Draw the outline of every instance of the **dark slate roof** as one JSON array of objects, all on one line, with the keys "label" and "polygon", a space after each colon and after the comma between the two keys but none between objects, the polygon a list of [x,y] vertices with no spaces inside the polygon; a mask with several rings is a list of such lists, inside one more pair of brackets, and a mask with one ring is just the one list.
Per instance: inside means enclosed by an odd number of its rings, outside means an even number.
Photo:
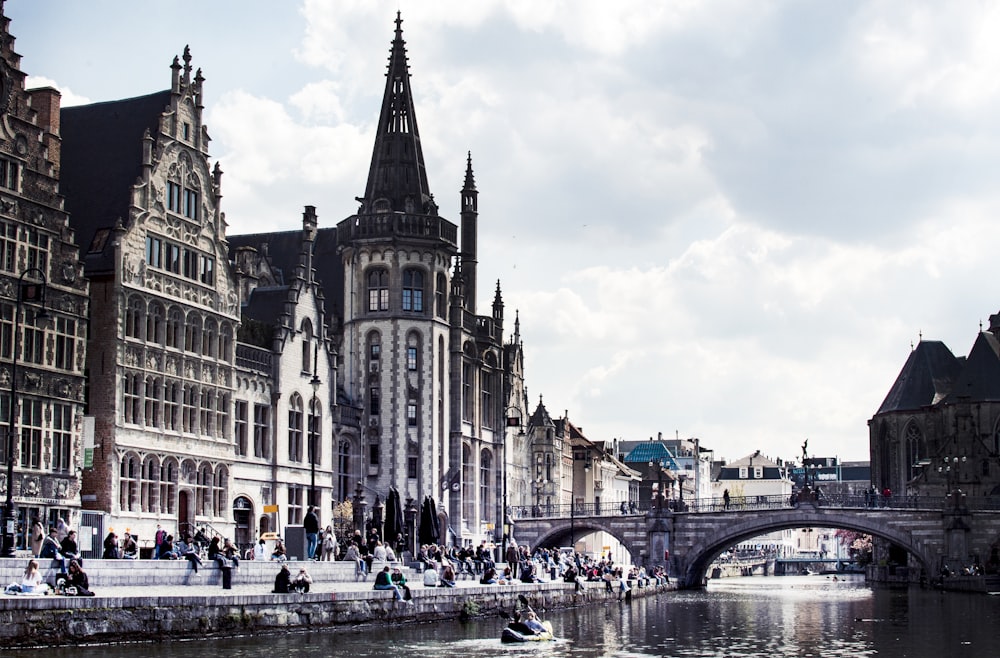
[{"label": "dark slate roof", "polygon": [[972,402],[1000,401],[1000,343],[994,335],[988,332],[980,332],[959,375],[946,399],[946,403],[954,403],[960,400]]},{"label": "dark slate roof", "polygon": [[161,115],[170,104],[170,91],[162,91],[142,97],[64,108],[60,112],[62,146],[61,151],[60,189],[65,198],[65,204],[90,275],[112,270],[110,240],[104,240],[91,247],[95,235],[99,229],[113,227],[118,219],[127,226],[132,187],[140,175],[144,133],[148,129],[154,137],[158,134]]},{"label": "dark slate roof", "polygon": [[[336,227],[318,229],[313,256],[313,265],[324,294],[327,314],[343,319],[343,301],[344,279],[343,267],[337,251]],[[267,253],[273,267],[280,271],[284,283],[289,283],[299,260],[302,243],[302,230],[280,232],[233,235],[227,237],[231,255],[240,247],[251,247],[262,251],[262,245],[267,245]]]},{"label": "dark slate roof", "polygon": [[963,359],[956,358],[948,348],[940,341],[920,341],[912,351],[876,415],[885,413],[903,411],[915,411],[941,401],[950,391],[962,368]]},{"label": "dark slate roof", "polygon": [[278,319],[285,311],[285,304],[288,300],[290,287],[286,285],[265,288],[261,287],[256,288],[252,291],[249,299],[243,310],[243,317],[261,322],[273,326],[278,325]]},{"label": "dark slate roof", "polygon": [[543,403],[540,399],[535,411],[531,414],[528,425],[530,427],[535,427],[554,426],[554,423]]}]

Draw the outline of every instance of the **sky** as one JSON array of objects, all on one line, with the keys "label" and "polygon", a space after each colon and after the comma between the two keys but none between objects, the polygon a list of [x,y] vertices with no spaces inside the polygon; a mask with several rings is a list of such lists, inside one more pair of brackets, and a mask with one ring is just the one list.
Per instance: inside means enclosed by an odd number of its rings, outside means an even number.
[{"label": "sky", "polygon": [[697,437],[720,458],[735,460],[757,450],[772,458],[795,459],[807,437],[811,455],[868,459],[868,421],[880,405],[917,340],[942,340],[961,357],[1000,307],[993,258],[1000,236],[1000,4],[975,2],[878,2],[555,0],[341,0],[267,1],[7,0],[5,7],[30,86],[56,85],[67,105],[136,97],[169,88],[171,60],[190,44],[193,66],[203,70],[211,156],[223,168],[223,205],[231,234],[300,228],[303,205],[316,205],[321,226],[332,226],[353,213],[365,187],[397,8],[401,10],[419,127],[430,185],[443,215],[457,224],[467,151],[471,153],[479,195],[479,313],[488,314],[497,280],[502,288],[508,341],[518,313],[532,409],[541,395],[554,418],[564,414],[592,440]]}]

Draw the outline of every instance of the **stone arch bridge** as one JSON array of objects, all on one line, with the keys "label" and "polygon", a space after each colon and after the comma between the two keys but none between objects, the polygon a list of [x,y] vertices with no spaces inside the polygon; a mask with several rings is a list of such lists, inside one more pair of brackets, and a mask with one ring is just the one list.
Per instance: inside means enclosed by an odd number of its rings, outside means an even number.
[{"label": "stone arch bridge", "polygon": [[515,510],[514,531],[515,541],[530,546],[567,546],[589,533],[602,531],[614,537],[628,550],[634,563],[648,567],[669,564],[670,573],[684,588],[702,587],[707,569],[717,556],[733,545],[772,531],[801,527],[843,528],[882,538],[908,551],[911,566],[918,566],[926,577],[935,577],[944,564],[970,564],[976,560],[986,562],[1000,536],[1000,501],[967,499],[959,493],[945,498],[898,498],[874,507],[860,495],[790,505],[786,497],[763,496],[733,503],[727,508],[720,498],[686,505],[679,511],[663,508],[637,511],[585,506],[574,509],[533,509]]}]

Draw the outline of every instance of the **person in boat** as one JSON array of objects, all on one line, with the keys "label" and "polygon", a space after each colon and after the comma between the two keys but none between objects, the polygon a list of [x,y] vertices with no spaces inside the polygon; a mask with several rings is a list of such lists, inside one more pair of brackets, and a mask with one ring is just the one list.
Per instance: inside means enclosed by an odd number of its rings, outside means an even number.
[{"label": "person in boat", "polygon": [[524,625],[531,630],[533,634],[544,633],[548,631],[543,624],[539,621],[535,612],[529,610],[526,614],[524,622]]}]

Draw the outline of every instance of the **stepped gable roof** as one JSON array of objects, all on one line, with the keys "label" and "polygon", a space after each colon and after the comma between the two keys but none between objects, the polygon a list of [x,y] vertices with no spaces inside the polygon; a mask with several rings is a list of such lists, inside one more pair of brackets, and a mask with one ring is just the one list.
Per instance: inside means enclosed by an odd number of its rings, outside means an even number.
[{"label": "stepped gable roof", "polygon": [[154,136],[158,134],[161,115],[170,106],[171,91],[165,90],[141,97],[63,108],[60,113],[61,152],[60,189],[65,198],[65,206],[87,264],[88,276],[113,271],[110,231],[119,221],[128,226],[133,187],[142,172],[143,137],[147,131]]},{"label": "stepped gable roof", "polygon": [[959,374],[945,400],[946,403],[954,403],[960,400],[972,402],[1000,401],[1000,341],[990,332],[980,332]]},{"label": "stepped gable roof", "polygon": [[[262,245],[267,245],[267,256],[273,267],[284,283],[289,284],[300,261],[303,237],[301,228],[289,231],[235,235],[227,236],[230,252],[230,261],[237,248],[249,247],[261,250]],[[318,229],[316,237],[312,261],[316,274],[316,279],[322,288],[326,303],[326,313],[343,318],[343,295],[344,273],[342,264],[337,251],[337,233],[334,227]]]},{"label": "stepped gable roof", "polygon": [[936,404],[947,396],[962,369],[964,359],[956,358],[943,342],[921,340],[912,351],[885,399],[876,414],[903,411],[915,411],[928,406]]}]

